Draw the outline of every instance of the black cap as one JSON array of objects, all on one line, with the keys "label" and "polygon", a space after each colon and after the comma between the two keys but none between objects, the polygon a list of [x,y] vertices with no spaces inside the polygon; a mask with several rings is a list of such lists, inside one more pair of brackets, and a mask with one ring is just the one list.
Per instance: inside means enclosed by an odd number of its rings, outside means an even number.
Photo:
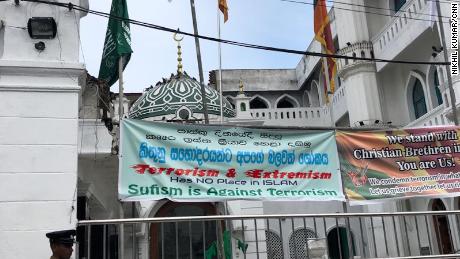
[{"label": "black cap", "polygon": [[46,232],[46,237],[49,238],[50,242],[51,243],[70,244],[76,243],[75,242],[74,236],[76,235],[76,231],[73,229],[69,230],[56,231],[47,233]]}]

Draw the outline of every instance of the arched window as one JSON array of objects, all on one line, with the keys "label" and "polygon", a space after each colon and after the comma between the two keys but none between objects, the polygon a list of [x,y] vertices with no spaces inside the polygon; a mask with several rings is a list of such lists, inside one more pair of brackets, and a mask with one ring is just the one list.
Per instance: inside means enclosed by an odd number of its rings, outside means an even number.
[{"label": "arched window", "polygon": [[285,96],[278,100],[278,101],[276,105],[276,108],[293,108],[297,106],[296,102],[292,97],[288,96]]},{"label": "arched window", "polygon": [[416,120],[417,119],[427,113],[427,109],[425,99],[423,88],[422,84],[421,83],[418,79],[416,79],[414,85],[412,94],[412,98],[415,116]]},{"label": "arched window", "polygon": [[303,106],[305,107],[309,107],[311,106],[309,96],[308,91],[305,91],[303,95]]},{"label": "arched window", "polygon": [[319,84],[315,81],[314,80],[311,84],[310,95],[311,107],[318,107],[321,105],[320,102],[320,97],[319,93],[320,93],[318,85]]},{"label": "arched window", "polygon": [[[453,253],[453,247],[452,240],[450,232],[449,220],[446,215],[434,215],[433,220],[434,228],[438,245],[439,252],[442,254],[448,254]],[[432,204],[432,211],[444,211],[447,209],[441,199],[435,199]]]},{"label": "arched window", "polygon": [[240,111],[246,111],[246,104],[245,103],[241,103],[240,106]]},{"label": "arched window", "polygon": [[406,2],[406,0],[394,0],[394,8],[395,12],[397,12],[403,7]]},{"label": "arched window", "polygon": [[439,105],[443,104],[442,93],[441,95],[440,86],[438,73],[435,69],[434,74],[434,84],[436,97],[438,105]]},{"label": "arched window", "polygon": [[307,229],[298,229],[293,232],[290,237],[289,242],[289,249],[290,257],[291,259],[302,258],[309,258],[308,255],[308,239],[313,239],[317,237],[316,233],[311,230]]},{"label": "arched window", "polygon": [[265,101],[258,97],[257,97],[250,101],[250,109],[267,109],[268,107],[267,103]]},{"label": "arched window", "polygon": [[281,239],[279,235],[272,231],[268,230],[265,231],[266,236],[267,254],[267,258],[270,259],[282,259],[284,258],[283,247]]},{"label": "arched window", "polygon": [[279,103],[278,101],[277,108],[294,108],[294,106],[289,100],[285,99],[281,100]]}]

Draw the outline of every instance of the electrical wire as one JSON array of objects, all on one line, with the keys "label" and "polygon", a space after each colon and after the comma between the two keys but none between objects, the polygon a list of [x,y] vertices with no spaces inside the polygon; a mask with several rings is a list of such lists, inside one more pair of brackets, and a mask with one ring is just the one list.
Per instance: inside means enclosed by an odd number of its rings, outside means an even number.
[{"label": "electrical wire", "polygon": [[[86,61],[84,52],[82,43],[80,34],[80,30],[79,29],[77,33],[80,46],[80,50],[82,55],[84,65],[85,63],[86,65]],[[76,28],[80,28],[79,27],[77,20],[77,15],[75,11],[74,14],[74,19],[76,27]]]},{"label": "electrical wire", "polygon": [[[361,10],[356,10],[350,9],[334,6],[333,8],[337,10],[341,10],[353,12],[360,13],[372,14],[377,15],[389,17],[397,17],[406,19],[410,20],[423,21],[428,22],[432,20],[430,20],[421,18],[409,17],[403,17],[399,15],[393,15],[381,13],[367,11]],[[278,1],[284,2],[288,2],[297,4],[310,5],[314,6],[314,4],[312,3],[294,0],[280,0]],[[429,15],[428,14],[420,13],[416,13],[414,12],[413,14]],[[374,8],[374,7],[359,5],[355,5],[365,7]],[[449,23],[449,21],[440,21],[443,23]],[[438,16],[436,15],[430,15],[435,17],[438,18]],[[450,18],[448,17],[443,17],[446,18]],[[400,13],[404,13],[406,12],[402,12]],[[390,10],[392,9],[387,9]]]},{"label": "electrical wire", "polygon": [[5,27],[7,27],[17,29],[25,30],[28,28],[24,27],[16,26],[6,25],[2,25]]},{"label": "electrical wire", "polygon": [[[394,12],[395,14],[399,12],[400,13],[409,13],[408,11],[402,10],[390,9],[392,8],[377,7],[365,5],[348,3],[334,0],[325,0],[325,1],[330,3],[344,5],[361,7],[379,10],[390,11]],[[438,15],[422,13],[413,13],[427,16],[434,17],[438,18],[439,16]],[[448,3],[450,2],[446,2],[437,0],[425,0],[431,2],[435,2],[439,1],[441,3]],[[444,16],[440,16],[441,18],[445,18],[450,19],[450,17]],[[356,10],[351,10],[354,11],[358,11]],[[283,1],[285,0],[281,0],[279,1]],[[309,3],[303,2],[307,4]],[[289,1],[284,1],[287,2]]]},{"label": "electrical wire", "polygon": [[266,46],[247,43],[215,38],[181,31],[178,29],[174,29],[149,23],[139,21],[132,19],[128,19],[103,12],[91,10],[71,3],[66,4],[57,2],[51,2],[43,0],[21,0],[23,1],[40,3],[54,5],[66,8],[70,10],[74,9],[103,17],[115,19],[121,21],[129,22],[131,24],[167,32],[180,34],[201,39],[215,42],[219,42],[230,45],[262,50],[285,53],[319,57],[329,57],[337,59],[343,59],[364,61],[402,64],[425,65],[450,65],[450,62],[434,62],[420,61],[398,60],[391,60],[375,58],[357,57],[359,56],[354,57],[350,56],[334,54],[329,54],[314,52],[289,49]]}]

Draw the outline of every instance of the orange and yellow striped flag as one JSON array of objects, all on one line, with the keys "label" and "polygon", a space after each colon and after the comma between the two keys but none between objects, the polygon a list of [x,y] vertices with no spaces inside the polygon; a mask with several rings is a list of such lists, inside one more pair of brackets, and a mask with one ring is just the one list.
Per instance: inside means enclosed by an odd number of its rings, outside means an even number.
[{"label": "orange and yellow striped flag", "polygon": [[224,16],[224,24],[228,19],[228,6],[226,0],[217,0],[219,1],[218,4],[219,8],[223,14]]},{"label": "orange and yellow striped flag", "polygon": [[[314,0],[314,25],[315,39],[322,45],[322,49],[325,50],[326,54],[335,54],[335,49],[331,31],[330,26],[330,21],[328,15],[326,4],[326,0]],[[330,87],[330,92],[334,93],[335,89],[335,83],[334,79],[336,74],[336,62],[334,58],[328,56],[327,61],[327,68],[329,77]],[[327,85],[325,85],[326,100],[328,98],[328,92]],[[323,69],[326,70],[326,64],[323,63]]]}]

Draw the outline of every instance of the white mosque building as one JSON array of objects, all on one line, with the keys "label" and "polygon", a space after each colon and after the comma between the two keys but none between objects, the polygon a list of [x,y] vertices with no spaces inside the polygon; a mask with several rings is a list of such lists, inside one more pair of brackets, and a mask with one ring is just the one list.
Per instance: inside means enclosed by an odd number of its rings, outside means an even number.
[{"label": "white mosque building", "polygon": [[[79,60],[79,22],[86,14],[73,10],[30,2],[4,1],[0,3],[0,156],[0,251],[0,258],[40,258],[49,256],[49,247],[44,234],[50,230],[76,228],[77,220],[92,219],[137,218],[218,215],[223,213],[223,205],[218,203],[176,203],[167,201],[120,203],[117,195],[118,165],[117,147],[118,99],[103,83],[86,73],[84,65]],[[218,123],[220,98],[216,88],[221,82],[224,93],[224,111],[225,123],[244,125],[316,127],[415,127],[453,124],[453,107],[459,104],[451,102],[446,70],[444,66],[400,64],[342,59],[338,61],[337,90],[326,98],[320,58],[304,56],[294,69],[227,69],[222,71],[222,83],[217,70],[211,71],[206,93],[210,123]],[[304,247],[308,238],[326,240],[329,258],[344,258],[391,257],[405,255],[423,255],[427,250],[435,254],[453,253],[460,249],[459,218],[443,216],[430,219],[420,226],[412,221],[391,230],[385,229],[385,222],[364,222],[364,227],[356,222],[349,224],[350,235],[341,233],[345,224],[329,221],[321,223],[289,220],[235,223],[231,226],[234,234],[248,241],[249,246],[246,257],[234,250],[235,258],[310,258]],[[443,61],[443,52],[453,50],[441,49],[440,26],[449,31],[449,24],[431,21],[432,5],[430,0],[341,0],[329,12],[336,49],[342,55],[392,60]],[[161,81],[143,93],[127,93],[122,101],[128,118],[154,121],[203,120],[200,83],[184,73],[179,73]],[[195,232],[191,233],[167,225],[165,231],[160,232],[157,225],[140,224],[135,227],[125,226],[125,254],[118,258],[160,258],[160,251],[167,252],[166,258],[186,258],[173,246],[161,247],[161,241],[176,239],[175,233],[197,237],[194,258],[203,257],[203,240]],[[228,204],[228,211],[234,215],[294,214],[305,213],[335,213],[345,211],[341,202],[273,202],[235,201]],[[95,226],[90,229],[79,228],[78,258],[116,258],[119,232],[115,226]],[[417,198],[366,206],[346,206],[347,212],[377,212],[455,210],[460,209],[460,198],[433,199]],[[24,29],[31,17],[51,17],[55,20],[58,38],[36,39]],[[401,231],[412,238],[405,240],[386,240],[386,234],[401,235]],[[453,89],[456,96],[460,96],[460,77],[453,76]],[[319,53],[322,47],[313,39],[306,50]],[[450,6],[442,3],[442,16],[450,17]],[[343,251],[336,239],[344,240],[352,249]],[[431,238],[422,237],[417,240],[419,230],[430,234]],[[87,0],[72,0],[74,4],[88,6]],[[386,15],[372,14],[376,9]],[[176,102],[177,95],[186,101]],[[354,10],[353,16],[344,8]]]}]

